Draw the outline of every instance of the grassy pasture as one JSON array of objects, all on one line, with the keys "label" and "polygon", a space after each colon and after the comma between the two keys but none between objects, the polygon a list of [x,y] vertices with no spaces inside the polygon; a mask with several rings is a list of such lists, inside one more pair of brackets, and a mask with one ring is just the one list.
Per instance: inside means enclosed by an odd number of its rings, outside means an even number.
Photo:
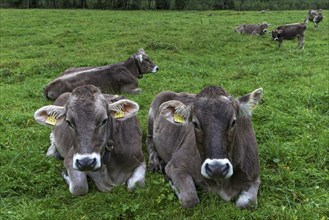
[{"label": "grassy pasture", "polygon": [[[316,32],[311,22],[306,33],[304,50],[296,49],[297,41],[285,41],[281,50],[268,34],[263,37],[242,36],[234,32],[234,27],[242,23],[259,23],[265,21],[272,23],[271,30],[280,25],[288,23],[303,22],[307,11],[272,11],[268,13],[225,11],[191,11],[187,12],[157,11],[104,11],[82,10],[8,10],[0,9],[0,169],[0,219],[324,219],[329,219],[329,203],[329,128],[329,44],[328,11],[323,11],[326,16]],[[131,99],[139,103],[141,109],[138,115],[145,139],[148,107],[156,94],[163,90],[198,92],[207,85],[221,85],[234,96],[238,97],[260,87],[264,89],[263,99],[254,111],[253,122],[258,140],[261,170],[261,183],[258,209],[251,211],[237,210],[231,202],[225,202],[215,195],[199,192],[201,204],[190,210],[183,210],[169,185],[160,174],[147,173],[145,188],[130,192],[123,186],[119,186],[109,193],[100,193],[91,182],[89,195],[81,197],[72,197],[60,174],[63,168],[62,162],[44,156],[49,145],[50,129],[37,124],[33,118],[34,111],[44,105],[51,104],[41,94],[43,87],[66,68],[81,66],[98,66],[125,60],[140,48],[144,48],[161,69],[157,74],[144,76],[138,83],[143,92],[139,95],[126,95]]]}]

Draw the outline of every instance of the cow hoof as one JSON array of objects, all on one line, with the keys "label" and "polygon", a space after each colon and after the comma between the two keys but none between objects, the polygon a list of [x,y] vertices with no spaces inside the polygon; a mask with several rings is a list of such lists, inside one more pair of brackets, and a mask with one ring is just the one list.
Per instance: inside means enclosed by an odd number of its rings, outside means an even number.
[{"label": "cow hoof", "polygon": [[236,202],[236,206],[241,209],[255,209],[257,206],[257,198],[255,198],[249,193],[243,192],[239,197],[237,201]]},{"label": "cow hoof", "polygon": [[193,208],[198,205],[200,201],[199,200],[197,197],[196,198],[192,198],[187,200],[181,200],[181,204],[183,208]]}]

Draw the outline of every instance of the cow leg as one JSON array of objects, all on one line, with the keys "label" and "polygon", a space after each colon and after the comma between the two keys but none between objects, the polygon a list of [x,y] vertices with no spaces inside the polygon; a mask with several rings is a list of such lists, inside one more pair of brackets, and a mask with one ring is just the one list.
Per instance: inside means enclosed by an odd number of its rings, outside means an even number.
[{"label": "cow leg", "polygon": [[50,157],[51,156],[55,156],[56,151],[55,138],[53,132],[51,132],[50,135],[50,140],[51,144],[47,151],[46,156]]},{"label": "cow leg", "polygon": [[260,183],[260,179],[258,178],[250,187],[248,190],[245,190],[241,192],[236,202],[236,205],[237,207],[242,209],[243,208],[251,209],[257,207],[257,196]]},{"label": "cow leg", "polygon": [[304,36],[298,36],[298,47],[302,49],[304,49]]},{"label": "cow leg", "polygon": [[71,148],[68,153],[64,161],[64,164],[66,168],[68,174],[64,173],[62,174],[64,179],[69,186],[69,189],[72,194],[77,196],[82,195],[84,195],[88,193],[88,185],[86,173],[73,169],[73,148]]},{"label": "cow leg", "polygon": [[76,196],[84,195],[88,193],[88,184],[86,174],[82,172],[73,170],[68,170],[67,173],[63,172],[62,175],[65,181],[69,186],[69,189],[72,194]]},{"label": "cow leg", "polygon": [[141,93],[142,90],[139,88],[134,88],[133,86],[129,85],[130,86],[125,86],[121,88],[121,91],[126,93],[133,94],[137,94]]},{"label": "cow leg", "polygon": [[155,172],[159,170],[160,166],[160,164],[157,152],[156,152],[153,140],[153,124],[154,126],[153,118],[149,115],[153,113],[151,112],[150,111],[148,118],[148,132],[146,140],[147,150],[149,155],[148,168],[153,172]]},{"label": "cow leg", "polygon": [[192,176],[186,172],[187,171],[182,169],[176,168],[170,161],[165,168],[165,171],[168,177],[170,178],[172,186],[181,203],[183,208],[192,208],[196,206],[199,202],[199,199],[197,195],[196,189]]},{"label": "cow leg", "polygon": [[282,44],[283,41],[281,40],[279,40],[278,43],[279,48],[281,48]]},{"label": "cow leg", "polygon": [[127,185],[130,190],[134,190],[136,186],[137,185],[143,187],[144,187],[145,183],[145,180],[146,166],[144,161],[139,167],[135,168],[132,175],[128,180]]}]

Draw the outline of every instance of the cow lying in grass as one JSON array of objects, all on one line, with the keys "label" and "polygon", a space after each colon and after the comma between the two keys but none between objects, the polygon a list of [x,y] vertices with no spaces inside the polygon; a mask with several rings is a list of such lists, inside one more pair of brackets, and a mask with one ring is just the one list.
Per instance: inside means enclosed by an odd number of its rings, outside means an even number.
[{"label": "cow lying in grass", "polygon": [[267,31],[267,27],[268,27],[272,24],[269,24],[265,22],[261,23],[263,24],[244,24],[240,25],[235,28],[235,31],[241,34],[261,35],[264,35]]},{"label": "cow lying in grass", "polygon": [[109,191],[115,186],[120,184],[127,183],[128,188],[132,190],[138,185],[144,186],[145,172],[145,167],[144,156],[141,147],[141,131],[136,117],[135,116],[139,108],[138,104],[132,101],[126,99],[114,100],[115,99],[108,100],[97,87],[90,85],[78,87],[70,94],[62,94],[66,97],[59,97],[55,105],[50,105],[42,107],[35,112],[34,116],[36,121],[41,124],[51,126],[54,140],[52,141],[60,155],[64,159],[64,163],[67,173],[63,173],[64,178],[68,184],[70,192],[74,195],[85,195],[88,191],[88,187],[87,176],[91,178],[95,183],[99,190],[104,191]]},{"label": "cow lying in grass", "polygon": [[260,183],[258,153],[258,148],[250,117],[254,106],[258,103],[264,90],[258,89],[237,99],[233,97],[220,87],[207,87],[198,94],[163,92],[159,93],[152,102],[149,112],[148,121],[147,147],[149,152],[149,166],[151,170],[155,171],[163,168],[184,208],[190,208],[196,206],[199,202],[196,185],[217,194],[226,201],[233,200],[238,208],[254,208],[257,204],[257,196]]},{"label": "cow lying in grass", "polygon": [[140,78],[147,73],[154,73],[158,71],[158,66],[153,63],[150,58],[142,48],[137,53],[128,58],[125,62],[98,67],[87,67],[71,68],[64,71],[61,76],[58,77],[45,86],[43,93],[45,97],[51,100],[55,100],[60,95],[66,92],[70,92],[76,87],[90,84],[99,87],[102,92],[115,94],[120,92],[133,93],[137,93],[141,92],[141,88],[137,88],[138,84],[138,78]]}]

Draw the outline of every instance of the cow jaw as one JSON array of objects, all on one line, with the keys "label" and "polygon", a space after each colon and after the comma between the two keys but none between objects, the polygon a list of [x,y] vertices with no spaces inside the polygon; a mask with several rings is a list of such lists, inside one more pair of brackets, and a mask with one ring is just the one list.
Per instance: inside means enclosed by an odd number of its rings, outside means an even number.
[{"label": "cow jaw", "polygon": [[155,73],[159,70],[158,66],[154,66],[151,72],[154,73]]},{"label": "cow jaw", "polygon": [[94,171],[100,168],[101,166],[101,158],[99,153],[94,153],[96,152],[89,154],[83,154],[75,153],[73,157],[73,168],[76,170],[85,172],[86,171]]},{"label": "cow jaw", "polygon": [[206,159],[202,165],[201,168],[201,175],[208,179],[217,178],[222,178],[226,179],[231,177],[233,174],[233,167],[230,161],[226,158],[222,159]]}]

